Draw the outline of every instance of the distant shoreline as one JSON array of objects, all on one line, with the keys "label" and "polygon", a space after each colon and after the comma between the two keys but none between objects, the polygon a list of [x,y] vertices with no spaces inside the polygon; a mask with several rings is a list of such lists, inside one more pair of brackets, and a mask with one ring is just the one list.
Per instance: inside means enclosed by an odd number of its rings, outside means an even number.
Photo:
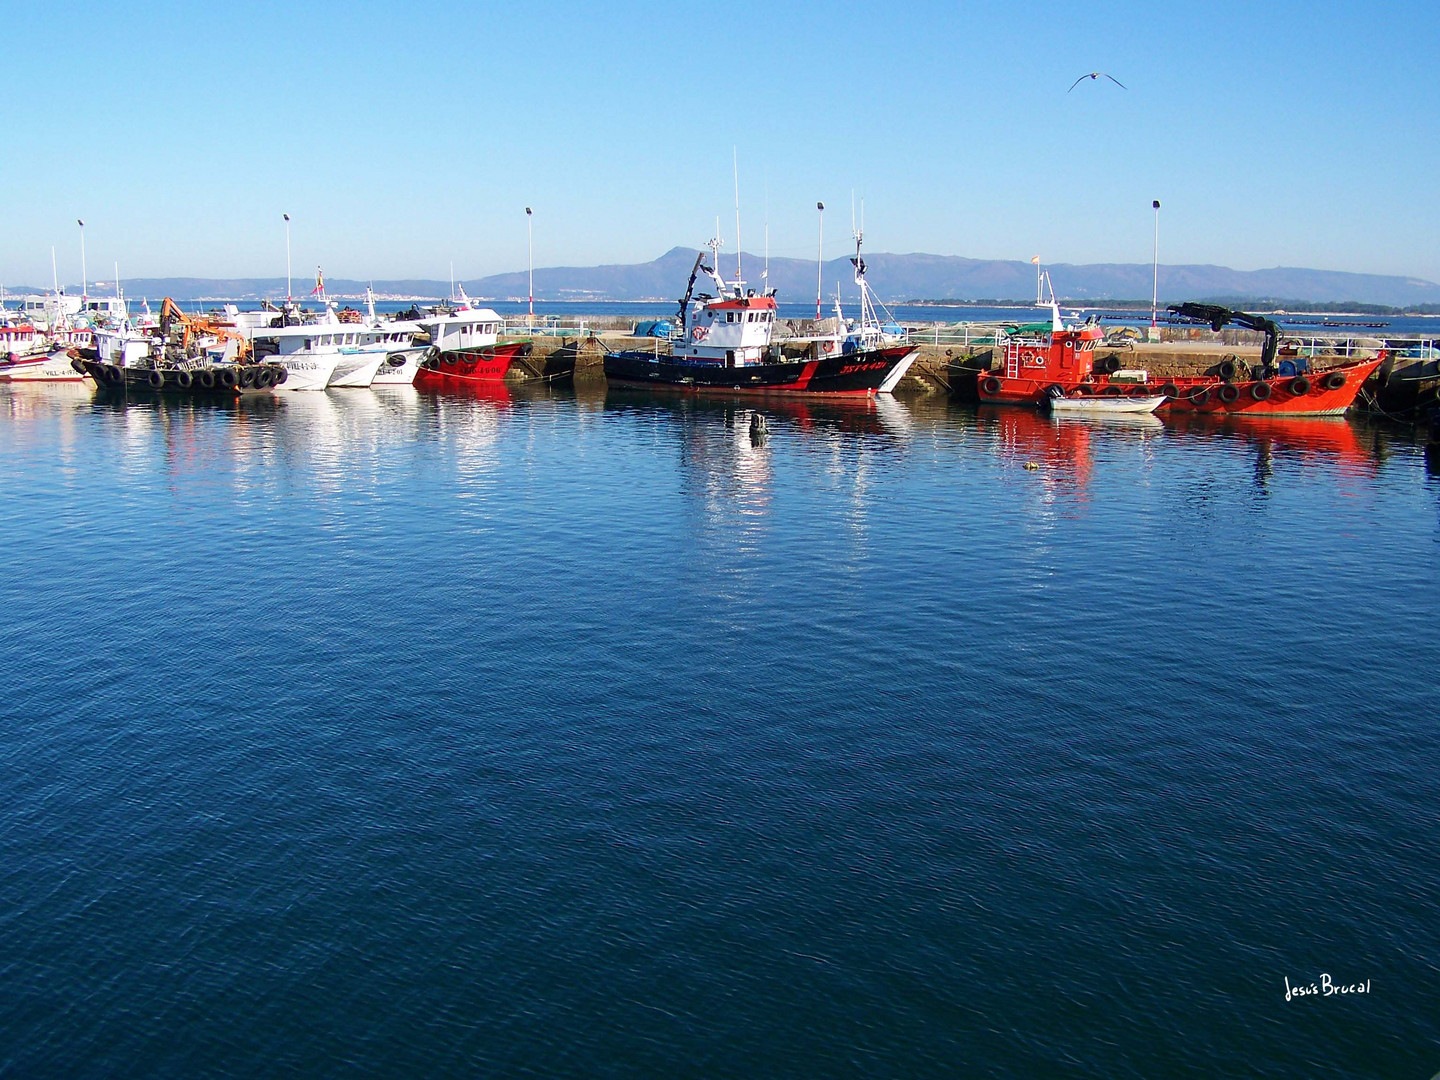
[{"label": "distant shoreline", "polygon": [[[1404,308],[1375,305],[1337,305],[1301,301],[1276,305],[1273,301],[1257,301],[1239,297],[1204,298],[1204,302],[1213,302],[1244,309],[1259,314],[1297,316],[1362,318],[1380,316],[1389,317],[1440,318],[1440,305],[1420,305]],[[974,308],[997,309],[1034,309],[1034,303],[1005,300],[911,299],[897,302],[912,307],[968,309]],[[1147,301],[1099,300],[1061,298],[1058,302],[1061,307],[1072,309],[1123,311],[1149,311],[1153,305]],[[1170,301],[1161,300],[1158,306],[1160,312],[1165,312]]]}]

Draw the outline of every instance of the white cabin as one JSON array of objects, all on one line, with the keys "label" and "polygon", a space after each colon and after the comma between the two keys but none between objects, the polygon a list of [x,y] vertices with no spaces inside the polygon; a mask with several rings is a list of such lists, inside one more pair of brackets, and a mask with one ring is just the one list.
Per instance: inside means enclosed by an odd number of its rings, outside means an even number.
[{"label": "white cabin", "polygon": [[442,353],[463,350],[487,348],[495,345],[503,325],[502,317],[492,309],[481,309],[462,310],[421,320],[417,325],[430,335],[433,346]]},{"label": "white cabin", "polygon": [[777,310],[774,296],[756,296],[752,289],[748,295],[694,300],[688,305],[682,324],[682,336],[673,349],[675,356],[698,361],[707,361],[731,367],[763,363],[770,344]]},{"label": "white cabin", "polygon": [[23,318],[42,330],[52,329],[67,321],[81,310],[82,301],[81,297],[62,294],[33,294],[19,297],[16,309]]},{"label": "white cabin", "polygon": [[0,326],[0,360],[16,356],[22,356],[39,351],[48,343],[48,339],[33,326],[26,324],[19,324],[10,326]]}]

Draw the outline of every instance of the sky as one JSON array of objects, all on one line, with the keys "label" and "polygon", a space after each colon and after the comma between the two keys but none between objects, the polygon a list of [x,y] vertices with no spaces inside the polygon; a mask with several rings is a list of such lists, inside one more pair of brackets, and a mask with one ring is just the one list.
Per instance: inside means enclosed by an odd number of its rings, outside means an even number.
[{"label": "sky", "polygon": [[[284,276],[286,212],[290,214],[293,273],[362,279],[477,277],[527,266],[526,205],[533,207],[535,266],[645,262],[676,245],[699,247],[720,227],[727,252],[735,248],[735,161],[738,166],[743,248],[795,257],[815,256],[818,200],[826,202],[825,257],[851,247],[850,198],[864,199],[866,250],[1076,263],[1151,261],[1154,199],[1160,199],[1160,261],[1251,268],[1290,266],[1439,278],[1440,82],[1433,70],[1440,4],[1030,2],[1026,4],[596,3],[538,0],[528,3],[142,3],[18,3],[7,7],[6,149],[0,171],[0,282],[48,286],[53,246],[61,283],[80,280],[80,218],[84,218],[88,278],[190,276]],[[1100,69],[1126,85],[1087,80],[1067,93],[1075,77]]]}]

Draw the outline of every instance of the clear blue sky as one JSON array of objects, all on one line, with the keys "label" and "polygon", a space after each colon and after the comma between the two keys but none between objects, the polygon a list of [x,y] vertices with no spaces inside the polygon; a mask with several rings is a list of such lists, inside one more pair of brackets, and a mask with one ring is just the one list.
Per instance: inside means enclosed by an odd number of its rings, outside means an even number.
[{"label": "clear blue sky", "polygon": [[[816,199],[827,202],[827,257],[846,248],[851,189],[864,198],[869,249],[1069,262],[1149,261],[1152,198],[1162,199],[1161,260],[1254,268],[1281,265],[1440,277],[1437,34],[1440,4],[993,4],[635,3],[405,4],[14,4],[7,7],[6,154],[1,176],[0,282],[48,283],[54,244],[63,281],[79,280],[78,216],[85,218],[90,278],[108,281],[118,258],[122,277],[283,275],[283,211],[292,214],[296,276],[390,277],[472,278],[526,266],[525,204],[534,206],[536,265],[643,261],[710,236],[717,215],[733,252],[732,147],[738,149],[745,249],[761,250],[767,198],[772,253],[813,257]],[[1129,87],[1088,81],[1066,94],[1074,77],[1100,68]]]}]

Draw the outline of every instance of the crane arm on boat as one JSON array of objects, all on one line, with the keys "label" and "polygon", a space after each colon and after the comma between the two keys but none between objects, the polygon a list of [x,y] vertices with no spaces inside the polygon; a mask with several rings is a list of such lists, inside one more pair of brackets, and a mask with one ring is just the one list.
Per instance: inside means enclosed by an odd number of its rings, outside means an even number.
[{"label": "crane arm on boat", "polygon": [[1233,323],[1242,327],[1264,333],[1265,337],[1262,353],[1262,366],[1267,378],[1273,376],[1281,331],[1279,326],[1272,319],[1216,305],[1188,302],[1168,307],[1170,312],[1190,321],[1209,324],[1214,331],[1218,332],[1226,325]]}]

